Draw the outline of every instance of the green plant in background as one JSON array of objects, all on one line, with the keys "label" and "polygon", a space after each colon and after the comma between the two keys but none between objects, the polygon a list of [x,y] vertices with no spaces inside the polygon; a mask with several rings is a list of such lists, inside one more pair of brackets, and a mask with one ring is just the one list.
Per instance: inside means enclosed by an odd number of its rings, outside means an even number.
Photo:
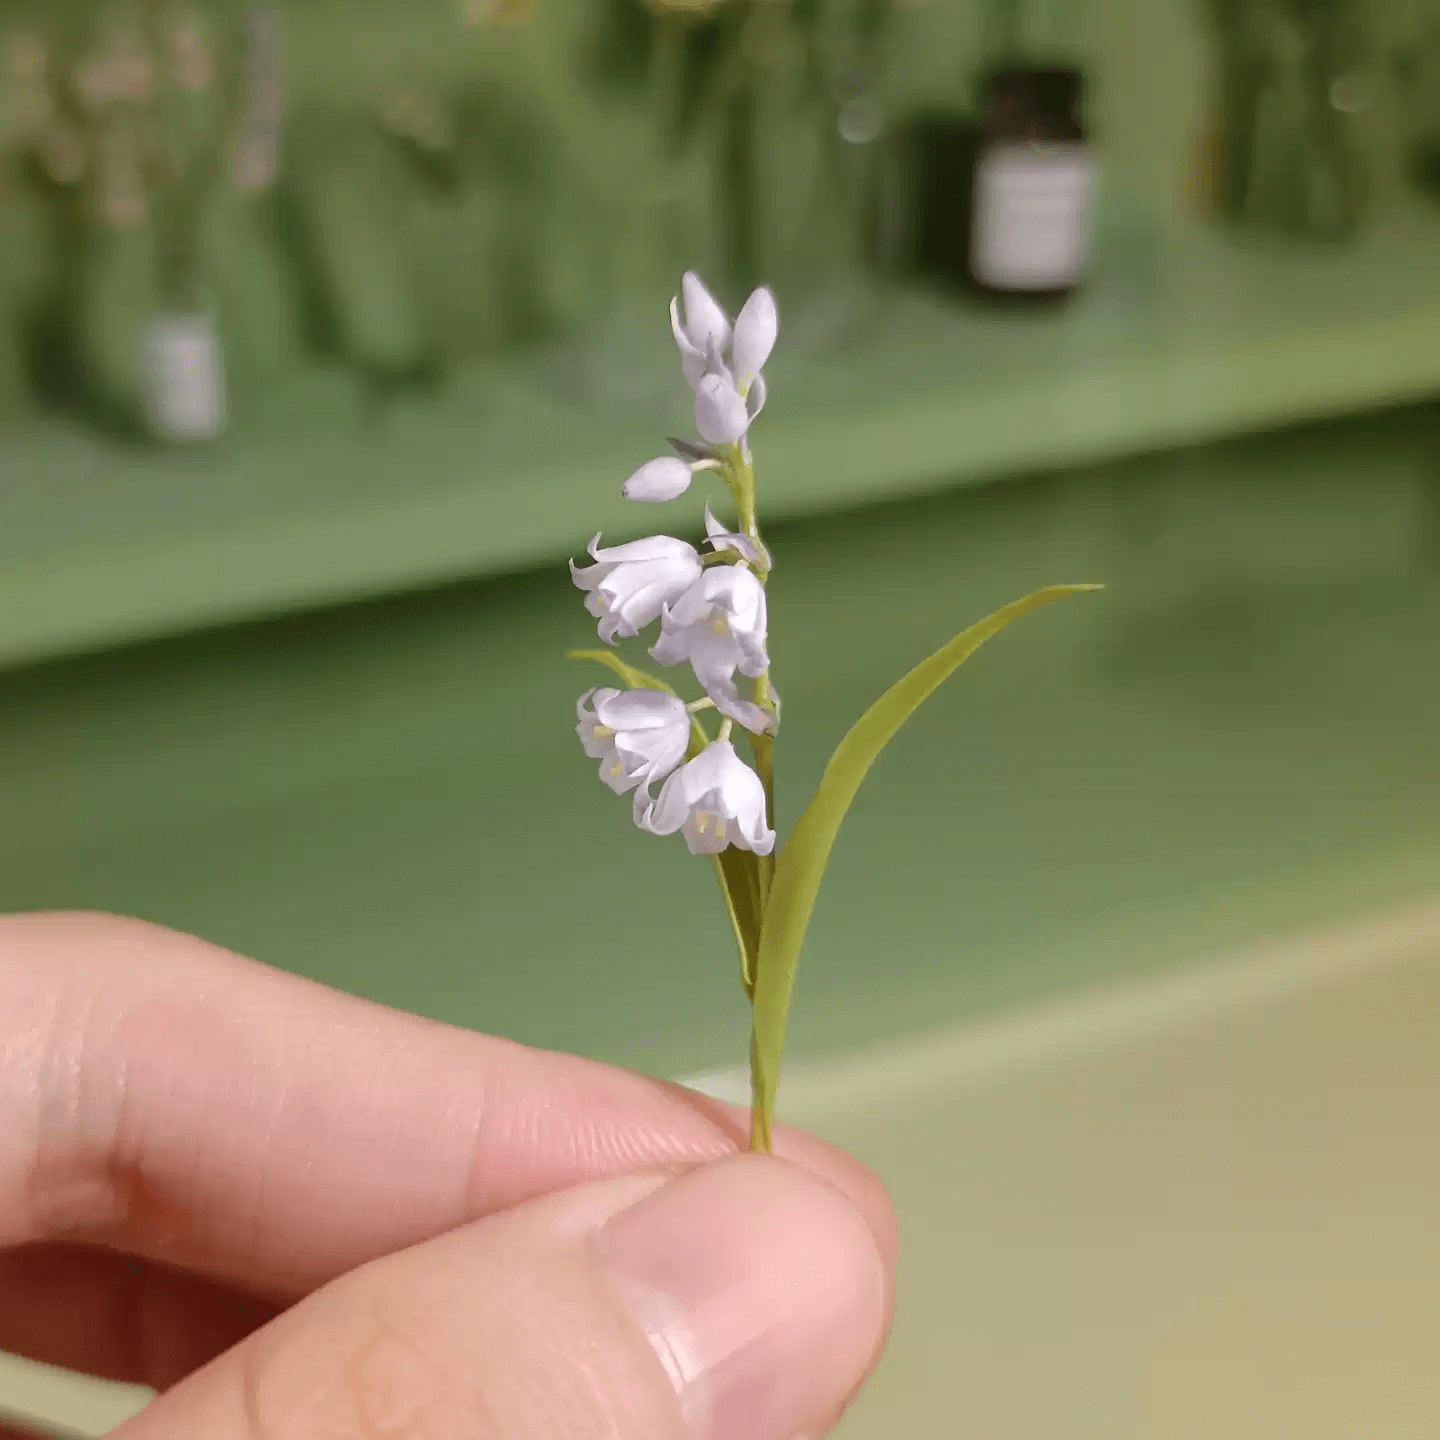
[{"label": "green plant in background", "polygon": [[28,161],[49,115],[50,99],[45,82],[46,50],[38,35],[30,27],[16,27],[0,35],[0,425],[28,412],[28,379],[23,337],[28,320],[28,307],[45,274],[45,249],[43,217],[27,180]]},{"label": "green plant in background", "polygon": [[[78,402],[110,427],[191,438],[213,434],[224,421],[224,381],[215,326],[217,275],[233,260],[237,235],[254,270],[262,233],[244,223],[244,197],[267,191],[276,174],[280,126],[273,91],[279,77],[258,72],[252,33],[269,8],[213,3],[203,9],[182,0],[97,0],[31,15],[11,36],[12,74],[24,81],[24,174],[46,220],[45,270],[27,327],[39,388],[53,400]],[[227,311],[254,321],[260,297],[253,288]]]},{"label": "green plant in background", "polygon": [[699,257],[741,289],[749,289],[761,274],[778,277],[802,292],[863,268],[878,112],[874,97],[890,0],[609,0],[595,10],[584,72],[595,77],[603,96],[632,95],[645,112],[646,149],[655,163],[646,173],[629,172],[641,185],[637,215],[646,216],[641,251],[651,276],[670,276],[680,256]]},{"label": "green plant in background", "polygon": [[[816,792],[783,846],[776,851],[774,753],[782,706],[769,669],[766,585],[773,562],[758,525],[756,473],[749,431],[767,401],[763,369],[779,335],[774,295],[764,286],[751,293],[733,323],[692,271],[671,308],[672,329],[693,399],[698,441],[671,440],[674,454],[647,461],[624,483],[625,498],[644,503],[669,502],[688,490],[695,475],[715,474],[724,482],[736,515],[730,529],[705,506],[706,554],[682,539],[660,535],[605,549],[597,533],[588,548],[593,564],[570,569],[606,645],[633,638],[658,620],[661,630],[649,656],[665,667],[689,667],[704,694],[687,703],[668,683],[606,649],[571,653],[609,666],[626,687],[592,687],[577,701],[577,731],[587,755],[600,761],[600,778],[617,794],[633,793],[632,818],[640,829],[661,836],[683,833],[690,852],[712,856],[739,951],[742,982],[752,1005],[752,1148],[769,1150],[792,990],[808,923],[840,825],[870,766],[911,713],[983,643],[1025,612],[1093,585],[1059,585],[1035,592],[971,626],[909,672],[861,716],[832,755]],[[746,736],[754,766],[740,758],[731,740],[738,725]],[[714,711],[720,719],[713,737],[701,718]],[[744,695],[736,674],[750,682]]]},{"label": "green plant in background", "polygon": [[1393,48],[1391,63],[1399,103],[1401,132],[1406,153],[1404,166],[1413,182],[1432,198],[1440,196],[1440,7],[1432,0],[1419,0],[1407,8],[1406,23]]},{"label": "green plant in background", "polygon": [[1366,113],[1374,104],[1375,22],[1367,7],[1354,0],[1205,0],[1216,67],[1217,108],[1220,127],[1218,193],[1223,213],[1258,227],[1301,236],[1342,239],[1355,233],[1371,202],[1365,136]]}]

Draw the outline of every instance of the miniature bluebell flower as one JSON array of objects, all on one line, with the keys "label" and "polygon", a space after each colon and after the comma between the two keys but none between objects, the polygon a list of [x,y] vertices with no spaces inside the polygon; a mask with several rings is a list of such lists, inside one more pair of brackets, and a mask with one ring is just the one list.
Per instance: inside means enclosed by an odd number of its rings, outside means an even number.
[{"label": "miniature bluebell flower", "polygon": [[618,638],[631,638],[662,614],[664,607],[679,599],[703,573],[698,552],[686,542],[667,536],[654,536],[610,548],[600,549],[598,532],[586,548],[596,563],[583,569],[570,562],[573,583],[586,593],[586,609],[599,620],[598,632],[602,640],[612,645]]},{"label": "miniature bluebell flower", "polygon": [[720,712],[755,733],[774,729],[774,718],[757,704],[740,698],[734,677],[737,670],[749,677],[759,677],[770,668],[766,647],[767,610],[764,587],[750,569],[738,564],[708,569],[680,596],[661,611],[662,633],[649,653],[663,665],[691,664],[697,679]]},{"label": "miniature bluebell flower", "polygon": [[659,836],[682,831],[692,854],[715,854],[732,845],[765,856],[772,851],[777,836],[766,824],[766,796],[759,775],[741,760],[728,740],[715,740],[694,758],[675,771],[665,782],[655,803],[637,817],[641,827]]},{"label": "miniature bluebell flower", "polygon": [[645,689],[621,690],[605,687],[588,690],[577,702],[577,733],[586,754],[600,761],[599,773],[602,781],[618,795],[636,790],[635,810],[637,823],[651,803],[650,786],[668,775],[684,758],[691,734],[690,715],[683,701],[660,691]]}]

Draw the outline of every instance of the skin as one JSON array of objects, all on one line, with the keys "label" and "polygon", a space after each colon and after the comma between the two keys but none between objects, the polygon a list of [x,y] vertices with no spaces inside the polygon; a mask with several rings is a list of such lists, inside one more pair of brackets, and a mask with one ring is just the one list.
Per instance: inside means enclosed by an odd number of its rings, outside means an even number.
[{"label": "skin", "polygon": [[[788,1429],[774,1440],[817,1432],[837,1416],[875,1359],[888,1327],[896,1237],[891,1205],[878,1178],[852,1159],[802,1132],[776,1131],[776,1158],[742,1157],[748,1114],[654,1079],[396,1013],[147,924],[99,915],[49,914],[0,918],[0,1349],[163,1392],[119,1433],[131,1440],[197,1435],[276,1440],[298,1437],[619,1436],[641,1440]],[[793,1382],[777,1400],[754,1355],[725,1361],[714,1382],[676,1394],[646,1299],[652,1286],[703,1308],[712,1287],[753,1273],[736,1311],[779,1302],[827,1276],[825,1332],[766,1341]]]}]

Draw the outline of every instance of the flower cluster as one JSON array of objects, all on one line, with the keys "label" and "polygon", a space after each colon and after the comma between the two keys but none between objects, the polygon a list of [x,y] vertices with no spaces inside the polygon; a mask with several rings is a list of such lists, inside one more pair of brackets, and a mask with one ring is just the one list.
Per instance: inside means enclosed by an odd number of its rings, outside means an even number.
[{"label": "flower cluster", "polygon": [[[705,506],[706,554],[678,538],[662,535],[604,548],[597,533],[587,549],[593,563],[570,571],[605,644],[635,637],[658,620],[661,630],[649,653],[661,666],[689,666],[705,695],[689,705],[665,688],[592,689],[579,700],[577,733],[587,754],[600,761],[600,778],[619,795],[634,791],[634,823],[657,836],[682,832],[692,853],[717,854],[731,846],[767,856],[774,847],[765,783],[729,743],[734,724],[756,737],[769,737],[778,725],[778,703],[768,673],[766,583],[772,562],[755,525],[754,469],[747,435],[765,400],[764,368],[779,332],[774,296],[764,287],[752,293],[733,323],[695,274],[687,273],[670,315],[683,373],[693,395],[697,442],[673,441],[676,454],[651,460],[635,471],[622,487],[625,498],[652,504],[679,497],[699,472],[717,472],[739,511],[737,526],[730,530]],[[717,738],[708,737],[697,716],[712,708],[722,717]],[[751,682],[744,695],[736,674]]]}]

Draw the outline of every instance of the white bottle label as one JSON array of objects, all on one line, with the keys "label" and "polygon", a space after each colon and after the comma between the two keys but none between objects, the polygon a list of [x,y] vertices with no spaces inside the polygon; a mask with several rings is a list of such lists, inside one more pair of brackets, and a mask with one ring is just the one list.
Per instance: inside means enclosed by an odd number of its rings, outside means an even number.
[{"label": "white bottle label", "polygon": [[225,390],[218,339],[208,315],[175,313],[154,316],[145,337],[145,390],[151,423],[158,434],[174,440],[211,439],[223,430],[226,417]]},{"label": "white bottle label", "polygon": [[1091,207],[1095,167],[1088,147],[1077,143],[998,146],[986,153],[976,173],[972,265],[976,279],[993,288],[1018,291],[1069,287],[1079,282],[1089,264],[1091,244]]}]

